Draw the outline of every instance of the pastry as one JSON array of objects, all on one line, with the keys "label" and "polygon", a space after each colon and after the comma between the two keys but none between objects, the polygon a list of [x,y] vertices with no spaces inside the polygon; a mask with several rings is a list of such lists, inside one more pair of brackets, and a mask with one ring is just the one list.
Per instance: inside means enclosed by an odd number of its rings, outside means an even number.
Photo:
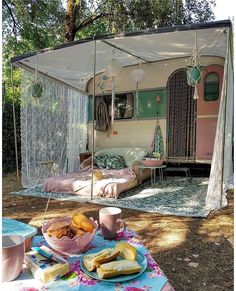
[{"label": "pastry", "polygon": [[120,260],[118,261],[113,261],[108,263],[102,264],[97,268],[97,273],[99,277],[99,278],[103,279],[113,277],[120,275],[123,275],[137,273],[141,271],[142,270],[141,266],[137,263],[137,261],[124,260]]},{"label": "pastry", "polygon": [[78,236],[76,235],[83,237],[87,232],[83,230],[80,228],[75,227],[74,225],[70,225],[70,231],[73,235],[74,236]]},{"label": "pastry", "polygon": [[95,227],[94,226],[92,222],[82,213],[77,213],[72,216],[72,225],[78,228],[80,228],[87,232],[93,233]]},{"label": "pastry", "polygon": [[66,236],[69,230],[70,224],[67,222],[63,221],[59,221],[51,224],[49,228],[47,230],[47,234],[50,236],[54,236],[60,239],[61,238],[64,236]]},{"label": "pastry", "polygon": [[119,250],[120,252],[120,256],[127,260],[136,260],[137,256],[137,252],[136,248],[129,244],[125,242],[120,242],[116,244],[115,249]]},{"label": "pastry", "polygon": [[118,251],[113,248],[107,248],[105,249],[104,249],[99,252],[94,253],[90,254],[84,256],[83,261],[85,267],[88,271],[92,271],[94,270],[102,264],[105,263],[109,262],[116,258],[119,254],[119,251]]}]

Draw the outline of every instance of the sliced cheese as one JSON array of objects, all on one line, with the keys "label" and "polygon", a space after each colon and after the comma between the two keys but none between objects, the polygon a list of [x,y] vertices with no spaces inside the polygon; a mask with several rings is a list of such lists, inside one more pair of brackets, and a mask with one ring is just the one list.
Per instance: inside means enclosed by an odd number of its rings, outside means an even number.
[{"label": "sliced cheese", "polygon": [[137,252],[136,248],[129,244],[125,242],[119,242],[118,244],[117,242],[115,249],[119,250],[120,252],[120,256],[127,260],[136,260],[137,256]]}]

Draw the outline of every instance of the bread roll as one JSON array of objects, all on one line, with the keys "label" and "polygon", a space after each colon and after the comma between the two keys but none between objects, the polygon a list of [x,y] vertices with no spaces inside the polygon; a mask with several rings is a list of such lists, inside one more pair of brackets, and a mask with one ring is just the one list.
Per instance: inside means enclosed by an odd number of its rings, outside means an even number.
[{"label": "bread roll", "polygon": [[137,252],[136,248],[129,244],[125,242],[120,242],[116,244],[115,249],[119,250],[120,252],[120,256],[127,260],[136,260],[137,256]]},{"label": "bread roll", "polygon": [[74,236],[78,236],[76,235],[83,237],[86,233],[86,231],[85,231],[80,228],[75,227],[74,225],[70,225],[70,230],[71,232]]},{"label": "bread roll", "polygon": [[77,213],[72,216],[72,225],[76,226],[75,227],[83,229],[84,231],[92,233],[93,232],[95,227],[94,226],[90,220],[82,213]]},{"label": "bread roll", "polygon": [[47,230],[47,234],[50,236],[54,236],[60,239],[61,238],[64,236],[66,236],[69,230],[69,228],[70,224],[64,221],[59,221],[51,224],[49,228]]},{"label": "bread roll", "polygon": [[94,270],[102,264],[108,262],[112,261],[114,259],[119,255],[119,251],[118,251],[113,248],[107,248],[103,250],[102,251],[90,254],[84,256],[83,261],[85,267],[88,271],[92,271]]},{"label": "bread roll", "polygon": [[135,273],[141,272],[142,268],[141,267],[137,262],[137,261],[124,260],[120,260],[118,261],[113,261],[108,263],[102,264],[97,268],[97,273],[100,279],[101,278],[102,279],[114,277],[120,275],[134,274]]}]

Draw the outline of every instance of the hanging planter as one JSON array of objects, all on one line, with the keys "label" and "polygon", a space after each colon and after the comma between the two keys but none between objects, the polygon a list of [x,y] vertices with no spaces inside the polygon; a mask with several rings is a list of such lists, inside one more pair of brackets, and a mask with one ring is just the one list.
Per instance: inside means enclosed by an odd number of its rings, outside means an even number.
[{"label": "hanging planter", "polygon": [[40,98],[42,96],[43,90],[43,84],[40,82],[34,82],[31,86],[31,93],[32,97],[36,98]]},{"label": "hanging planter", "polygon": [[190,59],[189,64],[186,69],[187,82],[189,86],[193,86],[194,88],[194,92],[193,99],[197,99],[199,98],[198,89],[198,85],[201,81],[202,73],[203,75],[204,66],[201,65],[200,60],[200,50],[198,49],[197,40],[197,30],[195,33],[195,47],[193,48],[192,55]]},{"label": "hanging planter", "polygon": [[186,69],[187,78],[187,82],[189,86],[194,86],[200,83],[202,75],[204,68],[204,66],[197,66],[191,67],[193,66],[188,66]]}]

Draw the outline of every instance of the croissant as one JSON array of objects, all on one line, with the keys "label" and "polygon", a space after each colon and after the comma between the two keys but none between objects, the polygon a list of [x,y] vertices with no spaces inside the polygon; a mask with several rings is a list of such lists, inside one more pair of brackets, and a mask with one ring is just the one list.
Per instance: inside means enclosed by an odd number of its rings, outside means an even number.
[{"label": "croissant", "polygon": [[108,263],[102,264],[97,268],[97,273],[99,277],[99,278],[103,279],[113,277],[120,275],[124,275],[137,273],[141,271],[142,268],[141,267],[137,262],[137,261],[124,260],[120,260],[118,261],[113,261]]},{"label": "croissant", "polygon": [[108,262],[112,261],[114,259],[119,255],[119,251],[114,249],[115,248],[106,248],[99,252],[94,253],[90,254],[84,256],[83,261],[85,267],[88,271],[92,271],[94,270],[102,264]]}]

